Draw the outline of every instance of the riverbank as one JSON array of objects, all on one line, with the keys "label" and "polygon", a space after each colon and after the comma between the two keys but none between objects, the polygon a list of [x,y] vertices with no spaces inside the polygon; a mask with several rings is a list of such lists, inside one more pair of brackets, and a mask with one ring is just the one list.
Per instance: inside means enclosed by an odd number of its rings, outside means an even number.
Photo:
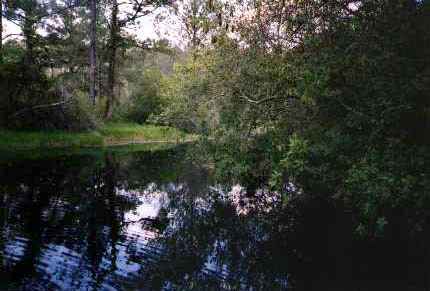
[{"label": "riverbank", "polygon": [[0,130],[0,150],[10,150],[50,148],[72,148],[95,147],[101,147],[156,143],[179,143],[190,142],[196,139],[195,135],[187,134],[177,129],[163,126],[147,125],[142,125],[130,123],[109,123],[99,128],[98,130],[89,132],[73,133],[61,131],[22,131]]}]

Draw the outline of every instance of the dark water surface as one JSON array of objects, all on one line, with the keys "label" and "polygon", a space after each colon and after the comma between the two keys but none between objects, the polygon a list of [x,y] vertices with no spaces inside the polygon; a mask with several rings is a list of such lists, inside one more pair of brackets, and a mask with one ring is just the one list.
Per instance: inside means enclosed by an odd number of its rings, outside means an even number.
[{"label": "dark water surface", "polygon": [[247,191],[239,185],[217,186],[206,169],[188,159],[189,146],[153,151],[133,149],[110,152],[91,152],[75,154],[52,153],[47,157],[11,157],[7,155],[0,159],[0,290],[353,290],[430,290],[430,239],[424,230],[421,235],[410,237],[407,230],[400,226],[383,238],[368,241],[355,238],[348,213],[320,201],[297,202],[290,211],[280,210],[281,202],[278,196],[264,191]]}]

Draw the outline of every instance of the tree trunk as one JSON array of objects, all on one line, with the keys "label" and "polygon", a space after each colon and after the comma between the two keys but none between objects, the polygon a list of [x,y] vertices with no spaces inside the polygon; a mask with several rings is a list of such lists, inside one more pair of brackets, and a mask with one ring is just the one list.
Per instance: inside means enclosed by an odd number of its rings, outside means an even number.
[{"label": "tree trunk", "polygon": [[120,38],[119,34],[118,11],[118,5],[117,0],[112,0],[112,9],[110,31],[110,43],[108,49],[108,60],[109,64],[108,73],[107,96],[107,101],[106,105],[105,118],[110,119],[112,118],[113,110],[113,104],[115,100],[116,71],[117,59],[117,53],[119,38]]},{"label": "tree trunk", "polygon": [[24,40],[26,48],[24,59],[24,61],[27,66],[31,66],[35,64],[35,58],[34,51],[36,38],[35,37],[36,32],[35,27],[34,14],[33,14],[36,9],[36,5],[32,1],[31,3],[32,5],[25,10],[25,17],[22,30],[24,36]]},{"label": "tree trunk", "polygon": [[96,64],[97,60],[96,49],[96,31],[97,15],[96,0],[90,0],[90,17],[91,21],[90,28],[90,66],[89,75],[90,83],[89,96],[92,103],[94,106],[96,103]]}]

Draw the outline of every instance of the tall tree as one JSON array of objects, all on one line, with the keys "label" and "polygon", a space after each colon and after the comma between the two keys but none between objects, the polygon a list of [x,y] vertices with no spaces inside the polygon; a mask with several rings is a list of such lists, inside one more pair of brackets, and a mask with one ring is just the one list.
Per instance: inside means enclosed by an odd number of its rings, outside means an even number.
[{"label": "tall tree", "polygon": [[90,26],[90,68],[89,72],[90,86],[89,93],[91,102],[95,105],[96,103],[96,78],[97,58],[96,45],[97,37],[96,33],[97,23],[97,5],[96,0],[90,0],[90,17],[91,21]]},{"label": "tall tree", "polygon": [[220,35],[227,33],[233,29],[232,21],[235,14],[235,10],[238,6],[232,1],[210,0],[211,1],[201,0],[184,0],[178,9],[177,12],[182,28],[184,38],[187,42],[188,47],[194,51],[205,46],[210,46],[211,43],[215,43]]},{"label": "tall tree", "polygon": [[[115,99],[115,88],[117,81],[117,52],[123,41],[123,39],[121,35],[122,29],[135,22],[140,18],[150,14],[158,8],[162,6],[171,4],[174,1],[168,0],[127,0],[120,3],[122,6],[127,7],[122,11],[120,11],[118,0],[111,0],[111,13],[109,27],[109,40],[107,57],[108,55],[108,73],[107,96],[107,100],[105,114],[105,119],[111,119],[113,112],[113,106]],[[119,17],[120,12],[121,12],[126,15],[122,18]]]},{"label": "tall tree", "polygon": [[37,1],[23,1],[21,8],[22,8],[25,14],[23,20],[23,27],[22,27],[26,45],[26,51],[25,60],[24,60],[27,65],[32,65],[35,61],[35,46],[37,46],[36,41],[37,41],[36,28],[38,18],[37,15],[38,5]]},{"label": "tall tree", "polygon": [[24,39],[25,47],[26,48],[24,61],[27,65],[31,65],[35,64],[36,53],[37,45],[37,41],[38,37],[36,31],[37,27],[41,22],[46,15],[46,9],[47,5],[43,5],[35,0],[18,0],[16,1],[9,1],[6,15],[8,20],[19,26],[21,28]]},{"label": "tall tree", "polygon": [[[209,33],[213,28],[213,24],[215,24],[211,20],[210,14],[214,12],[214,1],[194,0],[186,0],[180,8],[179,15],[183,28],[184,36],[188,42],[191,49],[195,50],[199,48],[204,42],[207,38]],[[212,19],[216,19],[213,16]]]},{"label": "tall tree", "polygon": [[105,119],[111,119],[113,112],[113,107],[115,92],[116,75],[117,57],[117,53],[120,34],[120,29],[118,21],[118,15],[119,9],[117,0],[112,0],[112,8],[110,26],[110,42],[108,48],[108,59],[109,65],[108,70],[107,99],[105,115]]},{"label": "tall tree", "polygon": [[43,37],[37,33],[37,29],[42,27],[45,31],[52,30],[57,30],[58,26],[55,22],[55,17],[64,13],[78,4],[66,0],[63,4],[65,5],[59,5],[60,1],[49,1],[27,0],[3,1],[1,9],[6,19],[18,26],[21,30],[26,50],[24,60],[27,65],[32,65],[38,63],[38,58],[43,42]]}]

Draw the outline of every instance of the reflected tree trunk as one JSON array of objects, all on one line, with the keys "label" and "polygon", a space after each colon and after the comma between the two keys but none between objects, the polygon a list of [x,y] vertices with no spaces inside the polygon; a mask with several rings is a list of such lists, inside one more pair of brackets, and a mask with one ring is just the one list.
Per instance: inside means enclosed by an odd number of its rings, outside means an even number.
[{"label": "reflected tree trunk", "polygon": [[116,198],[117,171],[117,165],[114,157],[111,153],[107,153],[105,158],[106,164],[105,178],[106,186],[105,190],[106,192],[106,197],[108,198],[109,220],[110,228],[110,232],[111,254],[110,252],[111,266],[110,271],[114,273],[117,268],[116,262],[117,260],[117,252],[116,245],[119,240],[121,228],[121,223],[122,219],[117,215],[121,215],[117,208],[118,202]]}]

